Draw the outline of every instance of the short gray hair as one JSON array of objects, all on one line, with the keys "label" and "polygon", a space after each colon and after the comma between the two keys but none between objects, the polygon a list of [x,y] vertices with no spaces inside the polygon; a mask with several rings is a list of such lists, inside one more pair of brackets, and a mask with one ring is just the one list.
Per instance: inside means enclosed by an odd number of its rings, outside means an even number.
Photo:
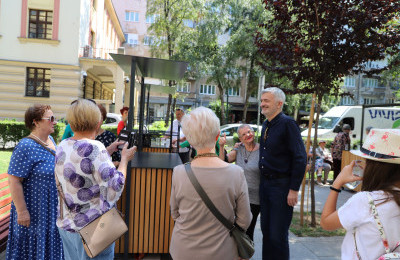
[{"label": "short gray hair", "polygon": [[280,88],[274,87],[270,87],[266,88],[261,91],[261,95],[265,93],[272,93],[274,96],[278,101],[282,101],[283,105],[285,102],[285,94]]},{"label": "short gray hair", "polygon": [[239,126],[237,130],[237,133],[240,139],[240,130],[241,130],[246,127],[247,127],[251,130],[253,131],[253,129],[250,125],[246,124],[243,124]]},{"label": "short gray hair", "polygon": [[188,141],[195,149],[214,148],[216,143],[216,138],[220,131],[220,120],[211,109],[204,107],[198,107],[190,112],[189,114],[183,116],[181,124],[182,124],[182,130],[185,136]]}]

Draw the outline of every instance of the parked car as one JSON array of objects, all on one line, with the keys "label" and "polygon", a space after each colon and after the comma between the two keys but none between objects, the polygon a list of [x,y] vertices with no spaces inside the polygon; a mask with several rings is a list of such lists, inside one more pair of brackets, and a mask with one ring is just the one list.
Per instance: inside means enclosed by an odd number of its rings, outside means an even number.
[{"label": "parked car", "polygon": [[112,113],[107,113],[107,116],[103,125],[110,126],[117,126],[120,121],[122,120],[122,116],[120,114]]},{"label": "parked car", "polygon": [[[227,146],[229,147],[233,147],[234,144],[238,140],[237,131],[238,127],[243,124],[225,124],[227,125],[222,125],[220,128],[221,132],[221,136],[224,136],[222,135],[226,134]],[[258,126],[258,131],[257,130],[257,125],[251,124],[250,125],[256,133],[256,137],[258,135],[257,132],[262,132],[261,131],[262,129],[262,125]],[[235,140],[234,136],[236,136],[236,141]]]}]

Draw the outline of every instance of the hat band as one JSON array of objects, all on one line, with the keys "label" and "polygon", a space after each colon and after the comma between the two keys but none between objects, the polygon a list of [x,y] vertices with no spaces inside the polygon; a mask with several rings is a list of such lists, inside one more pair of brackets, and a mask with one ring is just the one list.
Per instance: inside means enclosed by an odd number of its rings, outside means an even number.
[{"label": "hat band", "polygon": [[399,158],[398,156],[394,156],[378,153],[368,150],[362,147],[361,146],[360,151],[367,155],[375,158],[384,159],[390,159]]}]

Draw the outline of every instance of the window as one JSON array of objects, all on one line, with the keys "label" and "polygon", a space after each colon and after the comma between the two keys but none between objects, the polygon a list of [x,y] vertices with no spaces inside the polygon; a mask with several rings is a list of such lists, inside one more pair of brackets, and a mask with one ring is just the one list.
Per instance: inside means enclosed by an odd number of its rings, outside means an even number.
[{"label": "window", "polygon": [[216,86],[214,85],[200,85],[200,94],[213,95],[217,94],[216,93]]},{"label": "window", "polygon": [[132,34],[128,33],[126,39],[126,41],[127,43],[135,46],[138,45],[138,34]]},{"label": "window", "polygon": [[29,38],[47,39],[51,40],[52,38],[52,27],[53,13],[52,11],[48,11],[31,9],[29,11]]},{"label": "window", "polygon": [[373,99],[368,98],[364,98],[364,104],[366,105],[371,104],[375,104],[375,100]]},{"label": "window", "polygon": [[137,12],[126,11],[125,14],[125,20],[128,21],[135,22],[139,22],[139,13]]},{"label": "window", "polygon": [[228,90],[228,95],[231,96],[239,96],[239,89],[234,87],[230,87]]},{"label": "window", "polygon": [[153,14],[151,15],[146,15],[146,23],[150,23],[151,24],[156,22],[156,19],[160,16],[157,14]]},{"label": "window", "polygon": [[190,86],[191,86],[190,82],[184,82],[182,83],[178,83],[176,88],[177,90],[177,92],[188,92],[186,93],[190,92]]},{"label": "window", "polygon": [[363,87],[370,88],[377,88],[378,86],[378,80],[373,78],[363,78]]},{"label": "window", "polygon": [[144,36],[144,45],[148,46],[153,45],[154,45],[154,37],[152,36]]},{"label": "window", "polygon": [[50,69],[38,68],[28,67],[27,70],[26,92],[26,96],[39,97],[49,97],[50,87]]},{"label": "window", "polygon": [[344,86],[347,87],[355,87],[355,77],[346,77],[345,80]]},{"label": "window", "polygon": [[354,100],[349,96],[343,96],[341,100],[341,105],[354,105]]}]

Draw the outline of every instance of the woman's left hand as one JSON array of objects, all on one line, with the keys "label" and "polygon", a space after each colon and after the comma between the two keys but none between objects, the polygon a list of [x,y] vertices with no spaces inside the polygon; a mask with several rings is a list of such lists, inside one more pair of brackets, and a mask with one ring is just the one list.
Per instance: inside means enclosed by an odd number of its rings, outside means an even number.
[{"label": "woman's left hand", "polygon": [[350,164],[344,167],[334,182],[334,184],[336,184],[340,187],[347,183],[357,181],[361,181],[362,179],[362,177],[357,176],[353,175],[353,168],[355,164],[355,163],[354,159]]},{"label": "woman's left hand", "polygon": [[117,140],[115,141],[106,148],[110,156],[115,152],[118,151],[118,146],[120,145],[124,145],[125,141],[121,141]]}]

